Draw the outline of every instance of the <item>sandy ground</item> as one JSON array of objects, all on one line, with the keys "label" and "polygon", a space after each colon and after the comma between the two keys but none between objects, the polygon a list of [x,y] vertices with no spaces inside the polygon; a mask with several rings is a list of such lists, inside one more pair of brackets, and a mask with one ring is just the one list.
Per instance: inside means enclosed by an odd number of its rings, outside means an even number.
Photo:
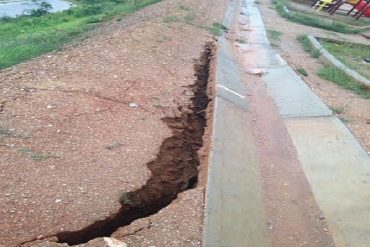
[{"label": "sandy ground", "polygon": [[[58,232],[77,230],[117,211],[120,206],[118,199],[122,192],[132,191],[142,186],[151,174],[145,164],[155,158],[161,142],[172,133],[160,118],[173,116],[178,105],[187,104],[191,95],[186,87],[194,82],[193,59],[199,58],[206,41],[212,40],[212,36],[204,29],[182,22],[170,21],[172,16],[192,16],[192,23],[207,26],[222,20],[226,1],[217,0],[193,1],[167,0],[147,8],[120,21],[113,21],[92,32],[87,40],[0,72],[0,230],[0,245],[13,246],[28,241],[53,235]],[[166,216],[158,215],[153,218],[153,227],[140,232],[141,237],[130,236],[128,242],[146,241],[164,246],[199,246],[203,195],[202,188],[198,188],[194,193],[186,193],[178,200],[178,204],[166,209]],[[181,239],[175,227],[190,218],[192,227],[181,230]]]},{"label": "sandy ground", "polygon": [[312,57],[304,51],[301,45],[297,40],[298,35],[311,33],[316,36],[344,40],[349,42],[370,44],[369,40],[360,35],[349,35],[337,33],[302,25],[288,21],[277,14],[269,0],[262,0],[260,4],[260,8],[263,18],[267,30],[275,30],[283,33],[277,46],[278,51],[288,62],[294,69],[303,68],[308,73],[308,77],[301,77],[312,89],[330,108],[343,109],[343,113],[338,115],[346,124],[369,154],[370,152],[370,101],[362,98],[351,91],[346,90],[331,82],[318,77],[317,72],[324,66],[320,61]]}]

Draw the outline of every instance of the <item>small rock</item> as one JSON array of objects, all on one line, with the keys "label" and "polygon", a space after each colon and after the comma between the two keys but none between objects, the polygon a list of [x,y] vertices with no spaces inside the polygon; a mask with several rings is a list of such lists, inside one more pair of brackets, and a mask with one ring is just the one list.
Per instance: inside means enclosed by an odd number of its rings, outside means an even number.
[{"label": "small rock", "polygon": [[130,108],[134,108],[134,109],[139,107],[139,105],[135,103],[130,103],[129,106]]},{"label": "small rock", "polygon": [[319,220],[325,220],[325,217],[323,216],[319,216]]},{"label": "small rock", "polygon": [[103,238],[105,242],[106,242],[109,247],[127,247],[127,244],[126,243],[114,238],[111,238],[105,237]]},{"label": "small rock", "polygon": [[251,74],[261,76],[265,74],[266,74],[266,70],[257,68],[255,69],[247,69],[246,72],[247,74]]},{"label": "small rock", "polygon": [[47,105],[46,109],[47,108],[50,109],[54,106],[50,105]]},{"label": "small rock", "polygon": [[56,199],[55,202],[58,203],[62,201],[61,199]]}]

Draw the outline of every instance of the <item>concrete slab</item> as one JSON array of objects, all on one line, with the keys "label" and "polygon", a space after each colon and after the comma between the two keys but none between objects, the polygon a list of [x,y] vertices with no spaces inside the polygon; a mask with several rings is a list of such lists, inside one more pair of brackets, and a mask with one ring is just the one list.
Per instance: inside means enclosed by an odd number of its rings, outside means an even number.
[{"label": "concrete slab", "polygon": [[233,0],[228,2],[228,6],[224,17],[223,24],[223,25],[229,29],[231,29],[233,23],[236,16],[235,14],[238,8],[239,4],[239,0]]},{"label": "concrete slab", "polygon": [[[266,69],[272,67],[282,66],[286,64],[284,60],[282,60],[280,56],[275,53],[274,52],[270,45],[257,43],[249,43],[245,44],[239,44],[240,50],[243,55],[248,58],[244,62],[244,69],[251,69],[262,68]],[[254,35],[251,33],[247,34],[248,39],[254,39]]]},{"label": "concrete slab", "polygon": [[257,68],[265,70],[267,73],[262,77],[268,86],[269,92],[277,105],[279,109],[280,114],[285,117],[304,117],[327,116],[331,116],[332,112],[310,89],[302,80],[271,47],[267,39],[264,25],[260,14],[254,0],[244,0],[242,3],[242,12],[245,16],[242,20],[242,24],[248,27],[245,32],[242,28],[241,33],[247,37],[248,43],[239,45],[242,53],[247,59],[244,59],[245,70]]},{"label": "concrete slab", "polygon": [[[251,27],[264,27],[264,26],[262,18],[259,10],[256,5],[255,0],[243,0],[242,3],[241,7],[242,7],[241,13],[247,16],[248,16],[249,22],[249,24]],[[264,28],[263,29],[264,33],[265,32]]]},{"label": "concrete slab", "polygon": [[327,118],[293,119],[285,119],[287,127],[297,151],[300,162],[309,181],[316,199],[328,223],[330,230],[337,246],[369,246],[370,240],[370,158],[343,123],[334,117],[325,117]]},{"label": "concrete slab", "polygon": [[241,77],[240,73],[241,73],[239,65],[233,55],[232,44],[224,37],[219,37],[219,48],[217,52],[216,79],[217,82],[216,95],[222,97],[232,103],[236,106],[241,108],[247,111],[247,103],[245,99],[246,91],[246,87],[242,84]]},{"label": "concrete slab", "polygon": [[[234,54],[234,48],[232,42],[220,36],[216,65],[216,93],[214,110],[213,143],[210,155],[205,207],[205,216],[203,232],[203,247],[242,247],[255,246],[266,247],[271,245],[267,232],[267,223],[260,180],[259,167],[255,151],[255,142],[251,129],[247,127],[248,120],[246,94],[246,88],[241,79],[241,71],[237,60]],[[232,18],[228,12],[227,23]],[[232,6],[238,6],[234,1]]]},{"label": "concrete slab", "polygon": [[295,71],[288,66],[280,66],[282,67],[269,68],[263,78],[268,88],[270,95],[274,100],[279,110],[280,114],[284,117],[309,117],[328,116],[332,115],[332,111],[323,103],[319,97],[315,95],[312,91],[295,72]]},{"label": "concrete slab", "polygon": [[217,96],[215,108],[214,140],[211,154],[206,197],[205,223],[204,230],[203,247],[242,247],[257,246],[261,247],[270,246],[270,242],[267,232],[265,213],[262,192],[262,187],[260,183],[259,165],[255,153],[255,142],[250,129],[247,125],[248,119],[245,111],[235,106],[228,101]]},{"label": "concrete slab", "polygon": [[223,37],[219,37],[219,48],[217,52],[217,61],[216,76],[217,84],[226,87],[235,92],[242,95],[246,95],[246,87],[241,83],[240,68],[238,63],[233,55],[232,45],[228,40]]}]

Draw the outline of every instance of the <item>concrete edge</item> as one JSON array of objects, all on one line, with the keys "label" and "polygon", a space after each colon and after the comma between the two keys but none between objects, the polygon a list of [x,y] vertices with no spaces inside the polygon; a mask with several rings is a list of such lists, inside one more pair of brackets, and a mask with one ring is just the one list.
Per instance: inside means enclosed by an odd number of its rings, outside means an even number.
[{"label": "concrete edge", "polygon": [[321,52],[320,61],[321,59],[324,63],[328,63],[332,65],[341,70],[349,76],[361,84],[369,88],[370,88],[370,80],[366,79],[366,78],[355,71],[351,69],[340,61],[334,56],[325,49],[319,42],[316,37],[311,34],[307,35],[307,36],[310,42],[314,47],[315,48]]},{"label": "concrete edge", "polygon": [[[216,115],[219,110],[219,97],[222,97],[217,95],[218,91],[217,86],[218,85],[217,80],[217,72],[218,54],[218,50],[216,53],[214,65],[215,67],[214,73],[215,73],[214,87],[214,91],[213,100],[214,102],[212,114],[212,126],[210,146],[210,150],[209,155],[207,161],[208,164],[206,176],[207,176],[205,189],[204,193],[203,218],[201,237],[201,246],[206,247],[208,243],[207,242],[207,236],[208,220],[209,222],[207,211],[209,207],[209,201],[208,197],[209,192],[210,180],[209,175],[210,177],[212,167],[211,166],[214,159],[214,148],[216,132]],[[237,7],[240,3],[239,0],[231,0],[226,8],[226,12],[224,16],[223,25],[230,30],[236,17],[236,13]],[[217,49],[220,49],[219,44],[219,40],[217,40],[217,45],[218,43]],[[223,31],[222,36],[227,35]]]}]

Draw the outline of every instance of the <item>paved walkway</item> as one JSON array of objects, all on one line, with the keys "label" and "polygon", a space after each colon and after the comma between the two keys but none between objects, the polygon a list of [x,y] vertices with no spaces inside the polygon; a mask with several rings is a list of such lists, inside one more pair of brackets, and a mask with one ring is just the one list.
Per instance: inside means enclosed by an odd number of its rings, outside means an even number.
[{"label": "paved walkway", "polygon": [[370,158],[343,123],[334,116],[331,111],[311,90],[294,71],[271,47],[267,39],[263,23],[258,9],[253,0],[242,0],[240,6],[238,1],[232,1],[224,22],[227,27],[239,26],[239,34],[248,42],[237,44],[241,58],[237,58],[233,49],[235,45],[232,41],[223,37],[219,41],[219,49],[217,60],[216,93],[213,148],[211,153],[206,202],[204,238],[204,246],[209,247],[225,246],[238,247],[257,247],[272,246],[266,216],[263,186],[262,186],[259,160],[256,156],[257,142],[251,131],[250,110],[247,98],[248,86],[241,81],[243,73],[260,73],[270,95],[288,132],[315,199],[327,222],[330,233],[336,246],[351,246],[355,247],[370,246]]}]

